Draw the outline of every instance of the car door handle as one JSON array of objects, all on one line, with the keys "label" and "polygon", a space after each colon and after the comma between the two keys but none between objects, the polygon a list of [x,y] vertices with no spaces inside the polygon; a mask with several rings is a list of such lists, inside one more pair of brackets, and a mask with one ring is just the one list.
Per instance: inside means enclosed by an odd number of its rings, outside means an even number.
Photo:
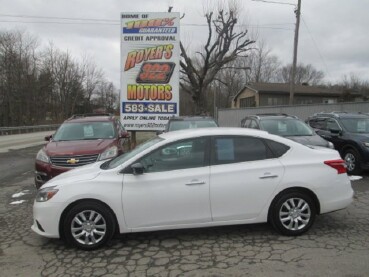
[{"label": "car door handle", "polygon": [[265,175],[258,178],[261,179],[265,179],[272,178],[276,178],[279,176],[277,175]]},{"label": "car door handle", "polygon": [[202,185],[206,183],[203,181],[199,181],[195,180],[197,181],[191,181],[190,183],[186,183],[187,186],[198,185]]}]

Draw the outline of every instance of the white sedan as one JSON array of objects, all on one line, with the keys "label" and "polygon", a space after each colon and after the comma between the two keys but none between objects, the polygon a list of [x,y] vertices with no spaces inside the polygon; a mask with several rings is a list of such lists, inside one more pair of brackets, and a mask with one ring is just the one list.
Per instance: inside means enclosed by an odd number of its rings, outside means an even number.
[{"label": "white sedan", "polygon": [[33,211],[34,221],[32,229],[40,235],[51,238],[63,238],[74,246],[86,250],[91,250],[101,247],[117,233],[123,233],[185,228],[206,227],[224,225],[269,222],[282,234],[295,236],[306,232],[312,225],[316,215],[345,208],[352,202],[353,192],[350,181],[346,173],[346,168],[337,151],[324,148],[311,148],[281,137],[269,134],[263,131],[235,128],[190,129],[189,130],[165,133],[142,144],[133,150],[110,161],[92,164],[61,174],[42,186],[35,199]]}]

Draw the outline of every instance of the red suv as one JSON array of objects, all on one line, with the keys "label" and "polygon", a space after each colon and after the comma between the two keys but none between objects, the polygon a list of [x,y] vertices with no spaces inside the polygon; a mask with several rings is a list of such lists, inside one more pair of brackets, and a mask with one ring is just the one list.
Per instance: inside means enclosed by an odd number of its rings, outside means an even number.
[{"label": "red suv", "polygon": [[76,167],[115,157],[125,152],[123,146],[125,141],[129,136],[118,119],[111,115],[101,114],[87,114],[85,115],[74,115],[63,123],[57,130],[54,135],[45,137],[48,142],[38,153],[36,157],[35,168],[35,184],[38,189],[48,180],[64,172]]}]

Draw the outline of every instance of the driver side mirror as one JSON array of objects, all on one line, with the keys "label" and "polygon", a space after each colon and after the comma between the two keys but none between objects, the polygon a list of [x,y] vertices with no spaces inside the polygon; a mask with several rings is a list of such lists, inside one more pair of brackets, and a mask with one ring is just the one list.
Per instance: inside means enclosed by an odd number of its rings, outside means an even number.
[{"label": "driver side mirror", "polygon": [[50,141],[52,137],[52,135],[47,135],[49,136],[45,136],[44,139],[46,141]]},{"label": "driver side mirror", "polygon": [[132,165],[131,164],[132,171],[133,169],[133,174],[136,175],[142,175],[144,172],[144,166],[140,163],[136,163]]},{"label": "driver side mirror", "polygon": [[330,128],[332,129],[329,129],[331,134],[335,136],[337,136],[341,134],[341,129],[336,129]]}]

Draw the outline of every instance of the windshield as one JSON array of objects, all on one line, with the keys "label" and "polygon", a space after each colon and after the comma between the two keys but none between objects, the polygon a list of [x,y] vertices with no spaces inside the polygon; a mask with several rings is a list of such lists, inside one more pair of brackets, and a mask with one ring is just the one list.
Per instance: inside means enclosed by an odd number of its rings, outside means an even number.
[{"label": "windshield", "polygon": [[155,138],[149,140],[139,145],[135,148],[134,149],[119,156],[103,164],[102,164],[101,168],[104,169],[111,169],[116,167],[122,164],[143,151],[159,142],[163,140],[163,139],[159,137],[155,137]]},{"label": "windshield", "polygon": [[67,141],[84,140],[107,139],[113,139],[115,136],[115,130],[112,122],[80,122],[76,123],[66,123],[62,124],[53,137],[53,141]]},{"label": "windshield", "polygon": [[273,134],[281,136],[312,136],[313,132],[311,128],[309,127],[303,122],[297,119],[264,119],[260,121],[261,129],[262,129],[272,134]]},{"label": "windshield", "polygon": [[173,131],[186,129],[199,128],[205,128],[218,127],[215,121],[211,120],[207,120],[191,121],[183,121],[175,120],[170,122],[169,131]]},{"label": "windshield", "polygon": [[341,121],[343,125],[348,132],[355,133],[369,133],[369,118],[341,118]]}]

